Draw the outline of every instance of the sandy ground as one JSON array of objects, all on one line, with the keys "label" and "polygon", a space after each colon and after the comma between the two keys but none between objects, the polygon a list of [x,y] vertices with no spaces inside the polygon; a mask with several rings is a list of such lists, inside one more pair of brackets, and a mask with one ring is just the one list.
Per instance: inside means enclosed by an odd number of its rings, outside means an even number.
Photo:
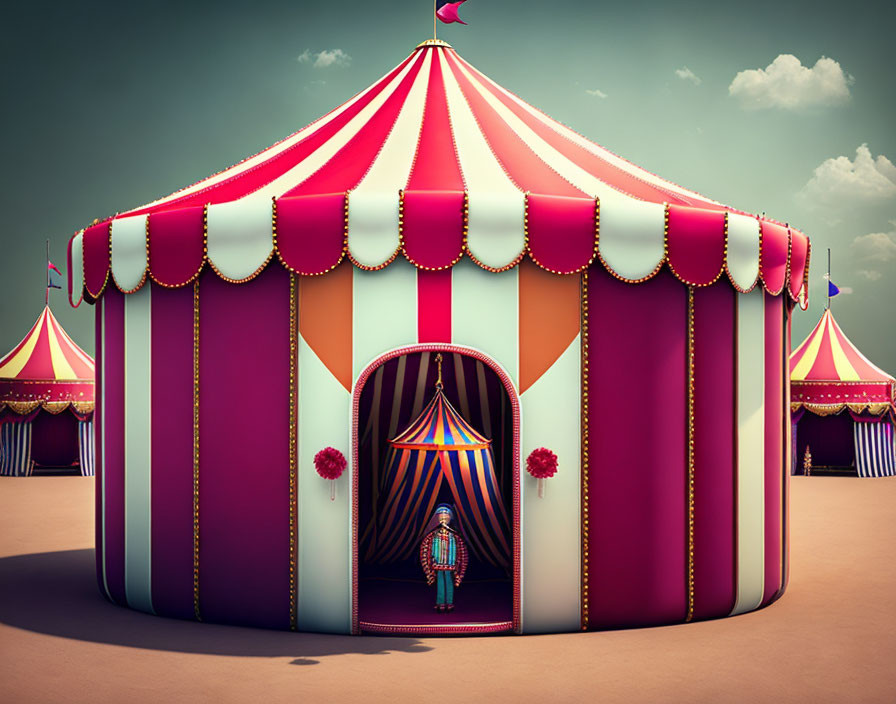
[{"label": "sandy ground", "polygon": [[794,478],[792,485],[792,572],[789,590],[779,602],[762,611],[733,618],[680,626],[597,633],[517,637],[438,638],[347,637],[275,632],[165,620],[110,605],[101,598],[93,581],[93,480],[76,477],[0,479],[0,702],[227,702],[438,701],[535,702],[599,701],[618,702],[896,702],[896,479]]}]

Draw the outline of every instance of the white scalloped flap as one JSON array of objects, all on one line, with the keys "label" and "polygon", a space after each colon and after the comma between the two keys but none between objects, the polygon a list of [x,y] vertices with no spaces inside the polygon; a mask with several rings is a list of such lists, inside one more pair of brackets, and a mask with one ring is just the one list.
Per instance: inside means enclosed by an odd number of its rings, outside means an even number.
[{"label": "white scalloped flap", "polygon": [[665,209],[662,204],[633,200],[614,200],[611,204],[603,205],[600,210],[599,239],[599,252],[605,264],[612,272],[625,279],[634,280],[641,279],[651,274],[663,260],[664,252]]},{"label": "white scalloped flap", "polygon": [[129,292],[136,290],[143,280],[147,265],[146,230],[146,215],[113,219],[111,227],[111,268],[115,283],[122,291]]},{"label": "white scalloped flap", "polygon": [[399,247],[399,198],[397,192],[366,192],[358,191],[348,193],[348,249],[353,259],[363,267],[379,267],[390,260]]},{"label": "white scalloped flap", "polygon": [[249,279],[261,269],[273,251],[272,218],[273,205],[271,199],[255,198],[246,198],[228,203],[209,205],[208,210],[208,228],[207,243],[209,260],[223,277],[237,281]]},{"label": "white scalloped flap", "polygon": [[77,307],[83,296],[83,230],[77,233],[73,238],[71,242],[71,264],[69,274],[71,281],[71,293],[69,299],[72,306]]},{"label": "white scalloped flap", "polygon": [[485,266],[498,269],[508,266],[520,256],[525,246],[525,195],[520,192],[483,192],[471,191],[468,195],[468,222],[467,243],[470,254]]},{"label": "white scalloped flap", "polygon": [[745,290],[751,289],[757,281],[759,274],[760,240],[760,233],[759,222],[756,218],[729,212],[728,221],[727,267],[732,281],[738,288]]}]

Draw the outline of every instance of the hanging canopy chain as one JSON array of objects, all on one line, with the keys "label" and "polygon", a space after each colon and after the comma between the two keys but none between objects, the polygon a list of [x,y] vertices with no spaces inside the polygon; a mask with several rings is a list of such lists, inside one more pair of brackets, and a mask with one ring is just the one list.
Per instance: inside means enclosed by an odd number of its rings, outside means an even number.
[{"label": "hanging canopy chain", "polygon": [[435,360],[437,364],[437,374],[436,389],[440,390],[443,388],[442,375],[442,356],[441,351],[435,355]]}]

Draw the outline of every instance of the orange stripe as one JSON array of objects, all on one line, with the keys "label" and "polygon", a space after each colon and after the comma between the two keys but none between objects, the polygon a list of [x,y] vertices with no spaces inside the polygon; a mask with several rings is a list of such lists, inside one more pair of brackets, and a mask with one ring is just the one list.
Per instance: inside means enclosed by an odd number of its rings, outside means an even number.
[{"label": "orange stripe", "polygon": [[580,275],[557,275],[542,269],[526,258],[519,265],[519,331],[520,393],[526,392],[555,362],[575,338],[580,328]]},{"label": "orange stripe", "polygon": [[346,390],[350,391],[352,383],[352,264],[345,261],[324,276],[299,276],[299,327],[301,335],[328,369]]}]

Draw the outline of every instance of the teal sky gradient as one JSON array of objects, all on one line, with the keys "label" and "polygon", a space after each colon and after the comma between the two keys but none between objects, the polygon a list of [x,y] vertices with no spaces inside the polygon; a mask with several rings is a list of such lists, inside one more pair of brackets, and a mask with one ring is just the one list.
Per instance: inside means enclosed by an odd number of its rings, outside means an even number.
[{"label": "teal sky gradient", "polygon": [[[799,195],[820,165],[833,157],[855,158],[859,145],[896,162],[896,105],[892,30],[896,20],[894,3],[768,2],[606,2],[469,0],[459,13],[470,25],[439,25],[439,32],[468,62],[530,103],[616,153],[672,181],[743,210],[765,213],[808,232],[813,244],[812,306],[794,317],[793,336],[796,345],[816,323],[823,307],[826,248],[833,249],[833,281],[848,291],[834,300],[834,312],[845,332],[873,362],[896,375],[896,185],[875,197],[848,187],[813,199]],[[162,2],[153,3],[21,3],[5,10],[0,51],[2,187],[0,245],[0,356],[13,347],[27,331],[43,305],[45,239],[50,238],[53,261],[64,270],[67,238],[92,220],[145,203],[221,170],[304,126],[385,74],[433,31],[428,1],[364,2]],[[823,56],[833,59],[851,79],[848,102],[797,109],[746,110],[728,89],[737,72],[768,67],[780,54],[793,54],[809,69]],[[94,353],[92,307],[70,308],[61,293],[52,292],[52,309],[86,351]],[[318,68],[298,56],[338,48],[351,57],[350,65]],[[701,83],[675,75],[686,66]]]}]

